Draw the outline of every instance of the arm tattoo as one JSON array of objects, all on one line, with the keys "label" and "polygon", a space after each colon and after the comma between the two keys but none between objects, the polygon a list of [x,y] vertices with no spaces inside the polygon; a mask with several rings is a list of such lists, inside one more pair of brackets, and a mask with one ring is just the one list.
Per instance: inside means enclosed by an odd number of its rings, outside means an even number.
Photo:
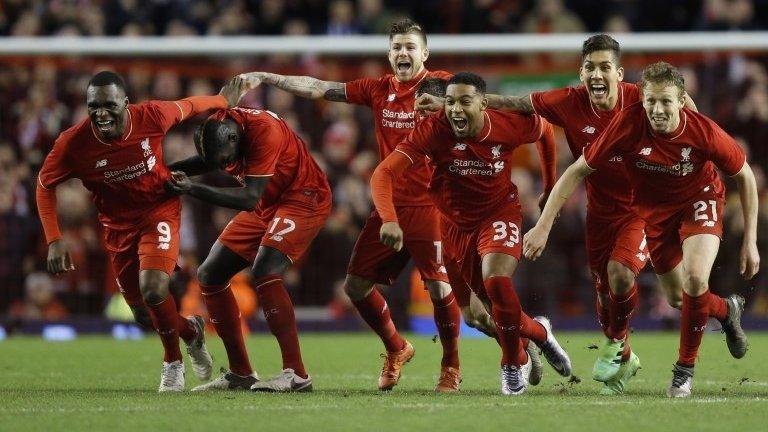
[{"label": "arm tattoo", "polygon": [[329,101],[340,102],[346,102],[347,100],[345,89],[343,84],[339,83],[329,83],[333,85],[333,87],[325,91],[324,98]]},{"label": "arm tattoo", "polygon": [[527,114],[533,114],[534,110],[529,96],[505,96],[488,94],[489,107],[508,111],[512,111]]},{"label": "arm tattoo", "polygon": [[306,76],[278,76],[273,85],[279,88],[301,97],[313,99],[324,97],[328,100],[337,101],[346,101],[346,96],[344,90],[344,84],[335,82],[329,82]]}]

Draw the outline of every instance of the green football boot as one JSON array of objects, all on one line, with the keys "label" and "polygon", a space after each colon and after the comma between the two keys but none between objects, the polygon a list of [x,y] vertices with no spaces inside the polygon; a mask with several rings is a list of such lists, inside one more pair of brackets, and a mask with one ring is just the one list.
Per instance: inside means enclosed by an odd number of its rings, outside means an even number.
[{"label": "green football boot", "polygon": [[594,365],[592,375],[594,380],[602,382],[606,382],[616,376],[621,366],[621,359],[625,344],[624,340],[616,341],[606,338],[598,353],[598,357]]},{"label": "green football boot", "polygon": [[600,392],[601,395],[619,395],[623,393],[628,381],[634,376],[641,367],[639,358],[632,352],[629,359],[621,365],[618,372],[614,378],[604,383],[604,385]]}]

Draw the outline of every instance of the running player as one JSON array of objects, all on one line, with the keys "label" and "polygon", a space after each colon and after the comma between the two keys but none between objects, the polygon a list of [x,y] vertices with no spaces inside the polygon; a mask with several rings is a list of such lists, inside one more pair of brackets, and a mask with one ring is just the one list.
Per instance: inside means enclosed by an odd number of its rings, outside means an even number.
[{"label": "running player", "polygon": [[[325,175],[311,157],[304,142],[276,115],[269,111],[241,108],[216,112],[199,128],[195,143],[199,155],[171,165],[173,178],[167,186],[176,193],[184,193],[217,205],[241,210],[225,228],[197,272],[204,300],[212,321],[225,346],[231,369],[212,382],[197,387],[192,390],[231,389],[251,389],[255,391],[287,392],[312,390],[312,380],[306,371],[301,356],[292,302],[284,286],[283,272],[301,257],[323,226],[331,210],[331,192]],[[259,381],[251,368],[241,331],[238,306],[228,283],[233,276],[250,265],[256,292],[270,330],[277,339],[282,353],[283,371],[268,381]],[[186,175],[196,175],[212,169],[221,169],[238,179],[242,187],[224,188],[191,182]]]},{"label": "running player", "polygon": [[[621,394],[628,381],[640,367],[640,360],[631,349],[628,339],[629,320],[638,302],[636,276],[645,265],[648,254],[643,228],[645,223],[631,208],[631,192],[626,169],[619,158],[613,158],[603,168],[585,180],[587,194],[586,243],[588,261],[596,286],[598,320],[606,337],[600,349],[593,370],[593,378],[604,383],[602,394]],[[623,82],[624,71],[620,64],[620,45],[612,37],[602,34],[585,39],[582,50],[582,62],[579,73],[582,86],[533,93],[524,97],[489,95],[489,106],[524,113],[536,113],[564,129],[571,152],[577,160],[583,149],[599,136],[615,115],[625,107],[641,99],[637,84]],[[734,294],[727,300],[729,307],[723,307],[722,299],[714,301],[710,313],[722,322],[726,321],[729,309],[731,315],[742,312],[743,299]],[[682,292],[667,292],[671,306],[679,308]],[[423,98],[417,101],[417,108],[436,102]],[[685,105],[695,110],[693,102],[686,94]]]},{"label": "running player", "polygon": [[[541,254],[556,214],[573,191],[580,180],[594,172],[602,170],[613,158],[621,158],[626,165],[634,194],[633,204],[645,222],[651,261],[660,282],[668,292],[682,291],[681,335],[678,361],[674,366],[672,382],[666,393],[670,397],[688,397],[691,391],[695,360],[712,303],[720,304],[721,313],[726,314],[727,305],[708,290],[708,280],[722,234],[722,221],[724,202],[724,186],[715,170],[715,166],[735,179],[739,190],[744,218],[744,235],[740,258],[742,275],[750,280],[758,270],[759,258],[756,241],[757,197],[755,180],[744,153],[730,136],[710,119],[692,110],[683,107],[684,83],[682,75],[671,65],[661,62],[647,67],[642,74],[642,103],[635,103],[618,113],[603,133],[563,175],[556,185],[541,217],[534,228],[527,233],[524,243],[525,256],[534,260]],[[737,359],[746,354],[747,340],[740,323],[742,303],[734,313],[727,312],[728,317],[723,324],[729,348]]]},{"label": "running player", "polygon": [[[49,271],[56,274],[73,270],[74,266],[58,227],[55,187],[70,178],[79,178],[91,193],[104,229],[104,239],[121,292],[140,323],[154,327],[160,336],[165,351],[159,391],[181,391],[185,388],[184,367],[179,347],[179,336],[185,341],[196,375],[203,380],[211,378],[212,360],[204,345],[203,320],[199,317],[183,318],[178,313],[173,296],[169,295],[168,283],[177,261],[179,249],[180,200],[165,191],[162,184],[171,177],[163,159],[162,140],[169,129],[188,117],[213,109],[234,106],[243,93],[244,82],[238,77],[226,85],[218,96],[191,97],[177,101],[152,101],[130,105],[122,78],[113,72],[104,71],[92,76],[86,89],[88,118],[61,133],[44,162],[38,177],[37,200],[40,217],[49,246],[47,262]],[[145,322],[147,314],[152,322]]]},{"label": "running player", "polygon": [[[501,390],[504,395],[522,394],[527,388],[531,362],[520,341],[521,334],[529,337],[539,344],[548,360],[562,376],[568,376],[571,370],[570,359],[554,338],[549,322],[544,318],[531,319],[522,312],[511,278],[520,256],[521,212],[516,186],[510,181],[510,157],[513,150],[522,144],[540,140],[544,126],[539,116],[527,116],[486,109],[485,82],[475,74],[462,72],[449,79],[444,112],[427,118],[376,168],[371,183],[373,200],[383,222],[380,231],[380,242],[399,251],[405,243],[394,201],[395,185],[407,178],[406,172],[428,156],[434,169],[429,188],[429,192],[441,214],[441,230],[446,260],[456,263],[463,279],[472,288],[483,286],[492,304],[492,313],[502,351],[501,368]],[[554,164],[554,145],[543,153],[545,171]]]},{"label": "running player", "polygon": [[[391,285],[409,261],[413,259],[429,292],[434,308],[434,315],[443,349],[440,377],[435,391],[458,391],[461,378],[459,366],[458,345],[460,310],[451,291],[446,272],[442,262],[438,212],[426,192],[430,173],[424,160],[418,160],[415,168],[406,174],[407,181],[398,182],[394,198],[398,215],[405,233],[405,248],[397,252],[379,242],[380,216],[375,210],[371,213],[355,245],[348,269],[345,290],[362,317],[379,336],[386,347],[386,354],[378,385],[379,390],[390,390],[398,383],[402,366],[414,356],[414,347],[398,333],[391,318],[388,306],[375,284]],[[416,114],[414,110],[415,92],[421,81],[431,77],[448,78],[450,74],[442,71],[430,72],[423,66],[429,55],[426,35],[421,26],[408,19],[393,23],[390,31],[388,57],[392,72],[377,79],[360,79],[345,83],[324,81],[304,76],[285,76],[260,72],[248,74],[250,78],[269,84],[303,97],[371,106],[376,121],[375,129],[381,159],[387,157],[399,142],[406,138],[416,125]]]}]

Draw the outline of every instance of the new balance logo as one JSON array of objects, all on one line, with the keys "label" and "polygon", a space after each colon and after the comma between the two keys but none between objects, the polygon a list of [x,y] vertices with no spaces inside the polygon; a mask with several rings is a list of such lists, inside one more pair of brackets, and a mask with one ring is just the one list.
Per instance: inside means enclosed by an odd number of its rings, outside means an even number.
[{"label": "new balance logo", "polygon": [[702,226],[705,227],[714,227],[715,225],[715,221],[704,221],[703,223],[702,221]]},{"label": "new balance logo", "polygon": [[645,156],[649,156],[651,153],[652,149],[649,147],[645,147],[640,150],[639,154]]},{"label": "new balance logo", "polygon": [[103,167],[107,165],[107,159],[103,159],[96,162],[95,168],[98,168]]},{"label": "new balance logo", "polygon": [[583,132],[590,134],[594,134],[596,130],[596,128],[592,126],[587,126],[583,128],[582,131]]},{"label": "new balance logo", "polygon": [[387,98],[387,101],[390,102],[394,101],[396,97],[396,94],[389,94]]},{"label": "new balance logo", "polygon": [[454,150],[458,150],[462,151],[466,150],[467,144],[463,143],[456,143],[454,147]]}]

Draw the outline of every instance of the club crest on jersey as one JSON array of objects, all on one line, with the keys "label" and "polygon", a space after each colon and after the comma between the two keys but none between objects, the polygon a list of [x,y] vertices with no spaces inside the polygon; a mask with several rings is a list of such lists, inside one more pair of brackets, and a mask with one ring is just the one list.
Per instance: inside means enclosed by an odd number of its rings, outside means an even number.
[{"label": "club crest on jersey", "polygon": [[596,130],[596,128],[588,125],[589,126],[585,126],[582,130],[582,132],[584,132],[588,134],[594,134]]},{"label": "club crest on jersey", "polygon": [[392,93],[394,94],[389,94],[387,98],[387,101],[390,102],[394,101],[396,97],[396,94]]},{"label": "club crest on jersey", "polygon": [[95,165],[95,168],[99,168],[104,167],[107,165],[107,159],[101,159],[103,160],[98,160]]},{"label": "club crest on jersey", "polygon": [[682,156],[681,165],[681,171],[682,177],[693,171],[693,163],[690,162],[691,147],[685,147],[681,149],[681,158]]},{"label": "club crest on jersey", "polygon": [[146,139],[142,140],[140,144],[143,151],[144,158],[152,154],[152,152],[151,147],[149,142],[149,138],[144,138]]},{"label": "club crest on jersey", "polygon": [[453,149],[456,150],[462,151],[466,150],[467,144],[465,143],[456,143]]},{"label": "club crest on jersey", "polygon": [[498,145],[491,148],[491,152],[493,157],[493,159],[498,159],[501,155],[501,145]]}]

